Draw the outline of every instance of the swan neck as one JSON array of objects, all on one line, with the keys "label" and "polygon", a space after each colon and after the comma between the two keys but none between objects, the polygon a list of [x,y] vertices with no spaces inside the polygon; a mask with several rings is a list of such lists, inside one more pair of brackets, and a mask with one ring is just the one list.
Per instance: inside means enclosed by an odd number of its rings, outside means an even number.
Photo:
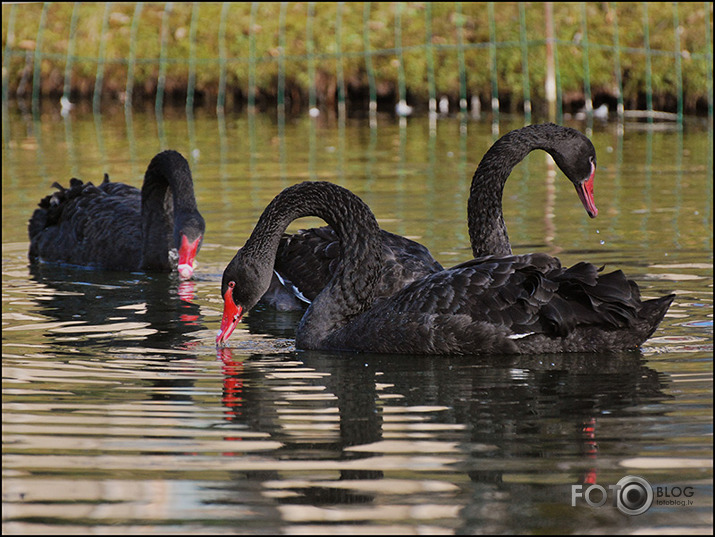
[{"label": "swan neck", "polygon": [[179,245],[174,243],[178,240],[175,228],[178,223],[180,215],[198,213],[191,174],[187,161],[176,151],[166,151],[153,158],[146,171],[142,188],[142,212],[143,268],[155,270],[171,270],[170,250],[177,249]]},{"label": "swan neck", "polygon": [[475,258],[487,255],[511,255],[512,251],[503,214],[502,202],[504,186],[513,169],[534,149],[544,149],[550,152],[549,139],[543,132],[543,125],[534,125],[510,132],[495,142],[480,161],[472,180],[468,202],[468,227],[473,254]]},{"label": "swan neck", "polygon": [[378,224],[370,209],[358,198],[339,186],[325,182],[305,182],[285,190],[272,201],[261,216],[246,244],[238,253],[245,260],[252,259],[254,265],[251,269],[260,272],[260,288],[255,298],[256,302],[268,288],[281,236],[291,222],[298,218],[312,216],[320,217],[335,231],[340,240],[341,259],[330,282],[312,302],[300,323],[296,333],[297,343],[303,348],[314,348],[332,332],[347,323],[353,317],[369,308],[372,304],[382,261],[382,251]]}]

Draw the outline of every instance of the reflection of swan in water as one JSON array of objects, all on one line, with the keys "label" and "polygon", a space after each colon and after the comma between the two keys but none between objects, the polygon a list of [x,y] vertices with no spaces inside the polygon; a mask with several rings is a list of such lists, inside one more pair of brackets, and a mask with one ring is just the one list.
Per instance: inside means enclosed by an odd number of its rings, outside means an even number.
[{"label": "reflection of swan in water", "polygon": [[[301,479],[290,485],[291,494],[279,501],[294,505],[337,504],[371,501],[395,477],[383,468],[370,468],[369,459],[384,456],[391,442],[406,440],[404,448],[414,455],[423,455],[409,440],[413,438],[429,444],[454,446],[445,460],[459,458],[458,464],[471,479],[473,494],[465,505],[465,528],[475,524],[468,509],[486,505],[520,504],[519,499],[540,497],[555,504],[562,503],[561,493],[573,483],[588,483],[597,478],[598,438],[606,423],[608,439],[630,432],[617,430],[623,425],[606,421],[611,417],[627,416],[637,421],[645,404],[651,417],[654,405],[666,399],[658,373],[645,365],[640,352],[613,353],[607,357],[590,354],[468,357],[444,356],[437,359],[428,356],[360,355],[307,351],[275,356],[241,354],[234,348],[219,348],[216,352],[224,370],[223,415],[229,423],[268,434],[270,439],[284,444],[279,453],[292,460],[298,451],[306,460],[325,460],[340,476]],[[526,479],[509,480],[504,477],[516,473],[530,476],[537,466],[564,457],[564,486],[543,487],[543,472]],[[259,481],[280,482],[280,469],[251,476]],[[398,467],[408,480],[419,482],[419,469]],[[612,443],[604,455],[609,458],[618,447]],[[363,480],[351,489],[349,478]],[[384,480],[385,484],[369,484],[371,480]],[[425,423],[425,428],[414,428],[414,423]]]},{"label": "reflection of swan in water", "polygon": [[89,270],[55,265],[31,264],[30,271],[32,278],[40,285],[36,292],[38,312],[60,322],[46,329],[51,330],[53,342],[70,341],[73,346],[93,345],[104,342],[116,343],[120,340],[122,345],[137,347],[173,349],[191,346],[193,333],[204,329],[199,306],[188,301],[193,299],[195,283],[191,281],[178,282],[176,274],[148,274]]}]

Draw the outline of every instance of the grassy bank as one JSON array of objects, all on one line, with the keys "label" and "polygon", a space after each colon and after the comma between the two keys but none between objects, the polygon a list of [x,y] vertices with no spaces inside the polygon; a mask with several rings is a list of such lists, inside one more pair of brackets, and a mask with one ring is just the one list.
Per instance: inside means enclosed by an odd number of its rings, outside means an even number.
[{"label": "grassy bank", "polygon": [[[314,99],[318,105],[331,106],[344,97],[348,106],[363,107],[371,97],[392,105],[403,94],[412,104],[423,105],[432,97],[448,96],[452,102],[477,95],[485,106],[497,95],[503,109],[520,110],[527,96],[539,108],[545,101],[547,27],[544,3],[282,3],[241,3],[103,3],[3,4],[3,89],[8,98],[59,96],[69,88],[73,100],[91,99],[99,79],[102,101],[126,99],[128,87],[134,100],[155,99],[158,90],[169,99],[194,95],[196,104],[242,106],[255,95],[256,103],[285,100],[289,107],[304,107]],[[675,111],[680,98],[685,113],[707,110],[712,88],[712,3],[558,3],[553,4],[558,89],[565,108],[580,105],[590,92],[595,102],[616,103],[620,90],[626,108],[645,108],[649,101],[654,109]]]}]

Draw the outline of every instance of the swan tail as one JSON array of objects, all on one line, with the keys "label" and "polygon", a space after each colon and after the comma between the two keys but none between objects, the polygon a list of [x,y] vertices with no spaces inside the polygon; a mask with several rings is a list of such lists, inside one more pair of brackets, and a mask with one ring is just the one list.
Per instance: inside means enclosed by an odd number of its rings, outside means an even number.
[{"label": "swan tail", "polygon": [[660,298],[648,300],[642,303],[642,308],[639,313],[639,319],[642,323],[646,332],[645,334],[644,341],[650,337],[656,330],[660,324],[671,305],[676,295],[671,294]]}]

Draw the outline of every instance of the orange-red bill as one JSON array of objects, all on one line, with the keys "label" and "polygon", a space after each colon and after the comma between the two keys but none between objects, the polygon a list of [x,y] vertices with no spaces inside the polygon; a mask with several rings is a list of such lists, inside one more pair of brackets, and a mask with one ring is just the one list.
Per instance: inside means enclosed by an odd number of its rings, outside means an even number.
[{"label": "orange-red bill", "polygon": [[591,218],[595,218],[598,214],[598,210],[595,204],[593,191],[594,189],[594,184],[595,166],[592,162],[591,167],[591,173],[588,179],[580,183],[575,185],[576,190],[580,200],[581,200],[582,204]]},{"label": "orange-red bill", "polygon": [[190,243],[185,235],[182,235],[182,243],[179,250],[178,272],[181,278],[188,279],[193,275],[195,260],[201,240],[201,237],[197,238],[193,243]]},{"label": "orange-red bill", "polygon": [[233,299],[232,292],[233,286],[229,286],[224,295],[224,310],[220,327],[216,340],[216,345],[223,345],[228,339],[241,319],[242,318],[243,310],[240,306],[236,305]]}]

